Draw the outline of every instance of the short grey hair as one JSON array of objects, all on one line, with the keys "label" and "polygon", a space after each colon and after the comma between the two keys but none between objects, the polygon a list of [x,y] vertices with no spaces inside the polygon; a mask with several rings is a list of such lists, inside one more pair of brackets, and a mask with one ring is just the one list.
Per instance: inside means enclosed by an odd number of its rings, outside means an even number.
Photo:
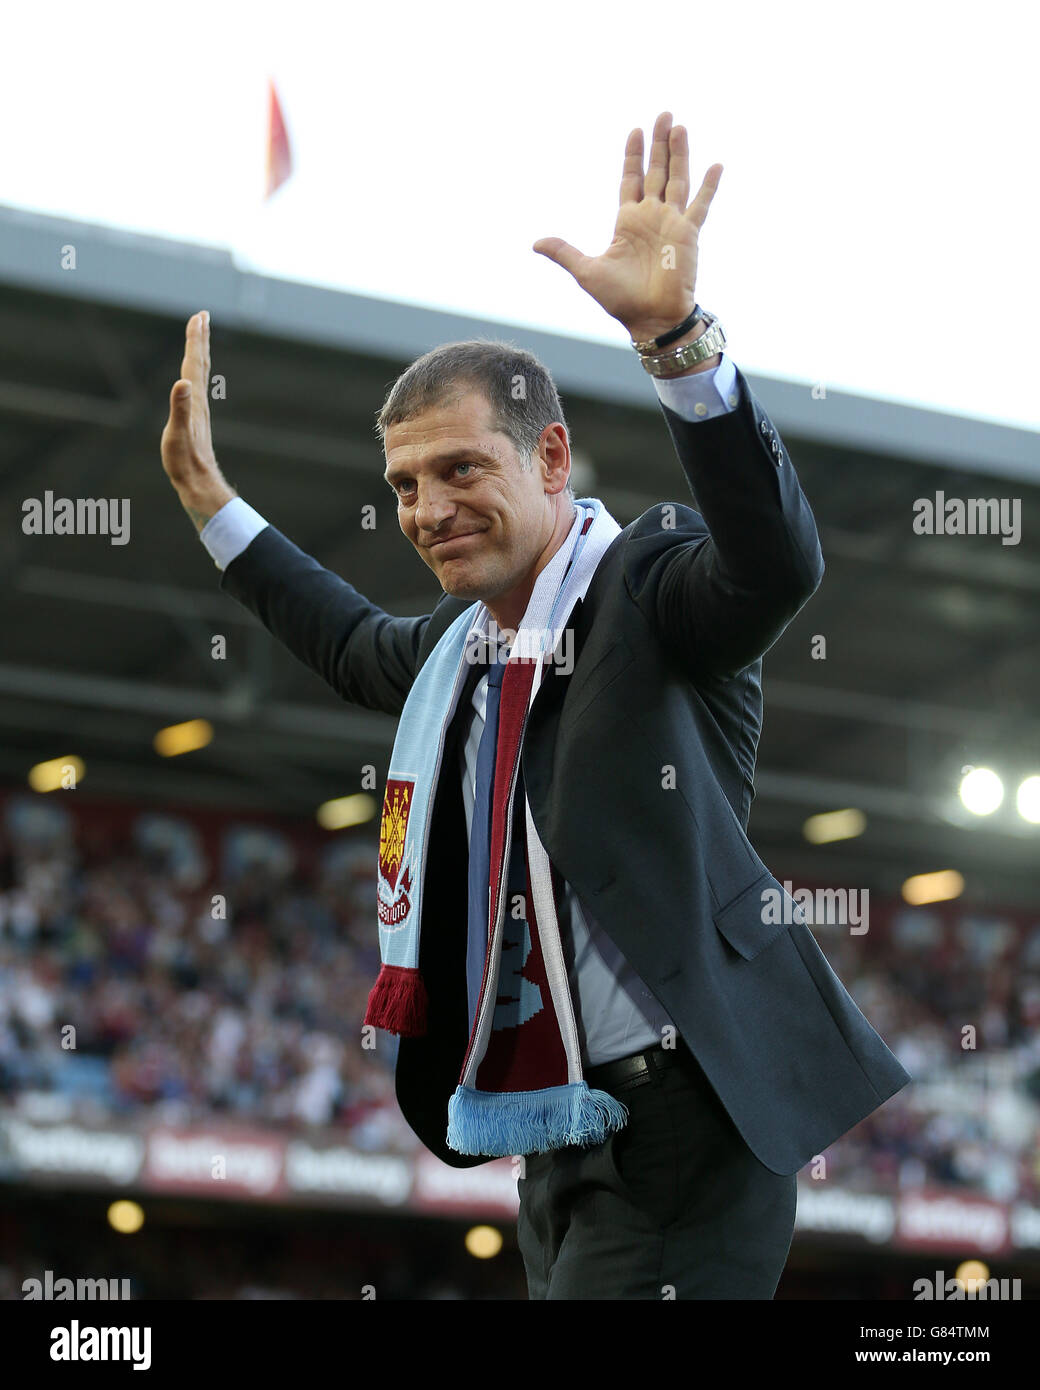
[{"label": "short grey hair", "polygon": [[[479,338],[441,345],[415,360],[394,382],[379,412],[375,428],[382,443],[389,428],[444,404],[459,386],[479,390],[490,403],[492,427],[509,438],[521,460],[522,468],[530,469],[531,457],[546,426],[559,422],[570,435],[557,389],[547,368],[530,352],[504,340]],[[563,494],[573,502],[574,494],[569,478]]]}]

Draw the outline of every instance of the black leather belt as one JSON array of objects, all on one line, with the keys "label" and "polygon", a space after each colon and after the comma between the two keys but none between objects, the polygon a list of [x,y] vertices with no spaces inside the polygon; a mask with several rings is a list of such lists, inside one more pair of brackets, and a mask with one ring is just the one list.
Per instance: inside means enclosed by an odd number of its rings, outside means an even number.
[{"label": "black leather belt", "polygon": [[685,1063],[688,1056],[687,1050],[680,1039],[675,1047],[667,1048],[659,1044],[632,1055],[590,1068],[585,1073],[585,1079],[593,1086],[609,1090],[625,1090],[652,1082],[654,1072]]}]

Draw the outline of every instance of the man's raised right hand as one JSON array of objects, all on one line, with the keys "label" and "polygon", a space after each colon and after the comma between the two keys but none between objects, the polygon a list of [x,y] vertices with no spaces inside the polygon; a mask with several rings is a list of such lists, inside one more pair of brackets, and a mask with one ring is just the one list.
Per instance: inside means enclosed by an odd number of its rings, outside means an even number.
[{"label": "man's raised right hand", "polygon": [[188,320],[181,376],[171,389],[169,417],[161,438],[161,454],[163,467],[196,528],[199,532],[223,505],[237,494],[224,478],[215,457],[212,442],[208,398],[210,364],[208,311],[201,311]]}]

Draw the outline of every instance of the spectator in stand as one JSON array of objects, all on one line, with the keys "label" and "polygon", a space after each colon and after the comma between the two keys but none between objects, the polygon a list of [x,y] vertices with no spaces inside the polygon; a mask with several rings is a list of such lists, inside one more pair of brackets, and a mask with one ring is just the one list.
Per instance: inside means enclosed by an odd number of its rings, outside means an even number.
[{"label": "spectator in stand", "polygon": [[[33,1093],[64,1097],[71,1111],[81,1104],[101,1105],[114,1114],[196,1123],[218,1115],[292,1128],[335,1126],[360,1149],[413,1152],[419,1147],[393,1100],[393,1038],[377,1030],[374,1047],[363,1047],[360,1025],[378,958],[373,923],[375,846],[357,837],[354,858],[305,870],[261,836],[267,867],[224,852],[219,887],[200,850],[190,854],[165,822],[163,843],[93,846],[70,830],[49,840],[9,833],[0,892],[0,1104],[13,1105]],[[838,973],[918,1083],[862,1122],[827,1152],[829,1177],[865,1189],[945,1183],[1003,1200],[1040,1201],[1040,924],[1019,932],[973,918],[956,929],[919,911],[894,915],[888,929],[857,938],[820,924],[814,931]],[[213,916],[211,899],[219,891],[227,897],[227,917]],[[75,1050],[61,1047],[61,1029],[75,1026]],[[977,1028],[976,1048],[963,1046],[966,1024]]]}]

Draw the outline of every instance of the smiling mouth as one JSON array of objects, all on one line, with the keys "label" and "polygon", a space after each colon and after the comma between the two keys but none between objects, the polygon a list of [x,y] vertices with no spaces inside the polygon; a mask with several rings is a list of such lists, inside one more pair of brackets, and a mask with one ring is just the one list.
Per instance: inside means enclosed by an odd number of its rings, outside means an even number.
[{"label": "smiling mouth", "polygon": [[452,543],[481,534],[480,532],[472,532],[470,533],[461,533],[455,536],[443,538],[437,541],[433,542],[429,548],[433,550]]}]

